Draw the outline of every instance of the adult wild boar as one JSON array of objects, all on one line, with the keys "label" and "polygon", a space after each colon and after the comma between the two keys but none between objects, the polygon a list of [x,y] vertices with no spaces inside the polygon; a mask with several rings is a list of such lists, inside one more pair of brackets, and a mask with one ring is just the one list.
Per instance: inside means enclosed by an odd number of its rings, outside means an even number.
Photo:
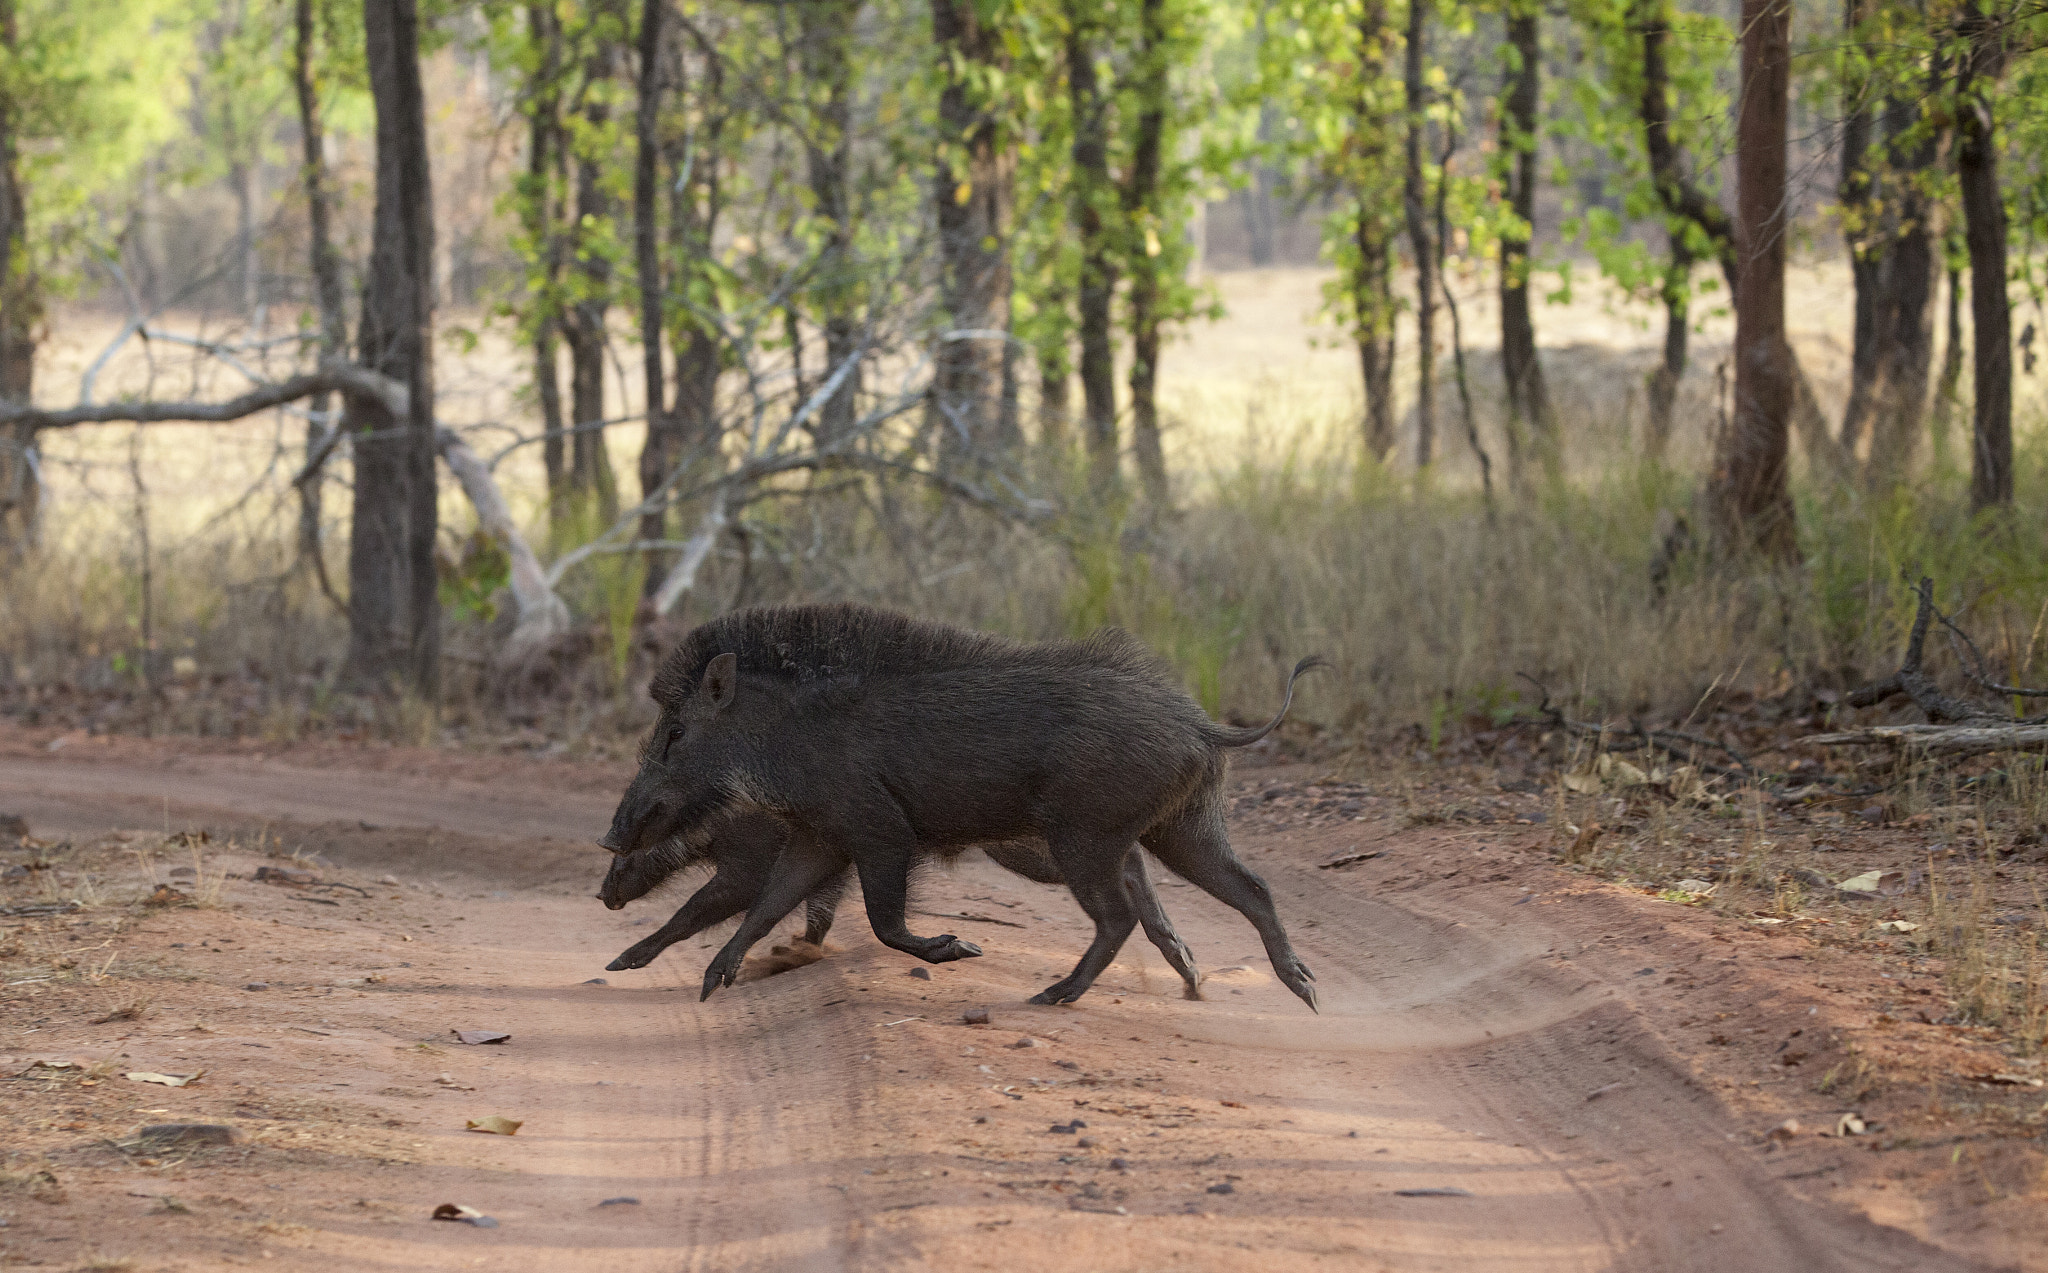
[{"label": "adult wild boar", "polygon": [[1278,715],[1261,727],[1229,728],[1212,722],[1153,655],[1127,633],[1107,629],[1081,641],[1029,644],[851,604],[752,609],[723,616],[693,630],[663,664],[649,689],[661,712],[603,844],[615,852],[638,852],[740,810],[771,812],[795,829],[759,899],[704,975],[703,994],[733,982],[747,949],[850,860],[859,874],[871,928],[883,943],[934,963],[980,955],[980,948],[953,935],[917,937],[904,921],[909,872],[919,855],[958,845],[1040,837],[1097,931],[1074,972],[1033,998],[1036,1003],[1072,1002],[1102,973],[1137,922],[1121,878],[1131,845],[1141,843],[1173,871],[1235,908],[1257,928],[1278,978],[1314,1009],[1313,975],[1293,951],[1264,882],[1234,855],[1225,830],[1221,793],[1225,749],[1255,742],[1279,725],[1297,677],[1321,660],[1297,663]]},{"label": "adult wild boar", "polygon": [[[666,924],[629,948],[607,966],[608,972],[646,967],[668,947],[750,908],[765,890],[772,866],[790,837],[791,829],[779,819],[763,813],[742,813],[727,820],[708,834],[687,839],[677,837],[645,851],[615,855],[596,897],[614,911],[652,891],[677,872],[707,860],[714,866],[713,878],[691,896]],[[1124,884],[1148,937],[1184,981],[1184,997],[1199,1000],[1200,973],[1159,902],[1139,851],[1133,848],[1125,865]],[[1056,884],[1065,882],[1046,844],[1038,841],[1011,841],[981,846],[994,862],[1037,883]],[[803,940],[820,945],[830,929],[848,878],[844,869],[805,898],[807,925]],[[948,846],[936,852],[951,857],[967,846]]]}]

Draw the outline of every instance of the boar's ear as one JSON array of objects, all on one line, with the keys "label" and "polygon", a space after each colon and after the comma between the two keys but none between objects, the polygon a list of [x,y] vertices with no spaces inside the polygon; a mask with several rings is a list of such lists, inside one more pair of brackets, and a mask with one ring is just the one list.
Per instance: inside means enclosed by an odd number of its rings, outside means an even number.
[{"label": "boar's ear", "polygon": [[730,705],[737,692],[737,655],[728,651],[715,657],[707,665],[702,684],[702,692],[713,710],[721,710]]}]

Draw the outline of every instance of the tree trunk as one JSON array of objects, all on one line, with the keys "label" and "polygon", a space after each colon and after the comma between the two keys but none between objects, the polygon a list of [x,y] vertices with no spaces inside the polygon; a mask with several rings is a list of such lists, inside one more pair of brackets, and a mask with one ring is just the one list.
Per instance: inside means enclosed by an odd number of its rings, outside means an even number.
[{"label": "tree trunk", "polygon": [[1948,458],[1956,410],[1959,405],[1959,389],[1964,360],[1964,331],[1962,322],[1963,272],[1950,268],[1947,272],[1945,338],[1941,372],[1935,395],[1932,424],[1933,444],[1937,462]]},{"label": "tree trunk", "polygon": [[1974,408],[1971,495],[1975,510],[2010,505],[2013,495],[2012,387],[2010,309],[2007,288],[2007,226],[1999,178],[1992,109],[1995,88],[2004,68],[2003,33],[1974,0],[1965,7],[1962,34],[1970,42],[1957,87],[1956,162],[1969,257],[1973,347]]},{"label": "tree trunk", "polygon": [[1423,145],[1429,92],[1425,80],[1427,30],[1432,12],[1431,0],[1410,0],[1404,80],[1406,125],[1403,207],[1416,279],[1417,356],[1419,375],[1417,410],[1416,462],[1419,469],[1427,468],[1434,460],[1436,387],[1435,380],[1435,252],[1429,231]]},{"label": "tree trunk", "polygon": [[[800,65],[807,84],[819,103],[804,140],[814,216],[825,226],[825,240],[816,272],[816,287],[825,346],[825,366],[820,374],[821,383],[859,353],[858,266],[852,256],[852,222],[850,176],[854,84],[850,48],[860,0],[801,0],[796,6],[799,17]],[[820,445],[833,445],[850,434],[855,424],[860,380],[859,370],[845,378],[818,414],[813,432]]]},{"label": "tree trunk", "polygon": [[1124,190],[1123,204],[1130,279],[1128,302],[1132,335],[1132,358],[1128,380],[1133,426],[1133,451],[1147,503],[1155,514],[1171,509],[1170,490],[1161,441],[1156,391],[1164,296],[1161,262],[1159,191],[1163,141],[1168,105],[1168,75],[1164,0],[1140,0],[1138,53],[1130,81],[1138,112],[1133,148]]},{"label": "tree trunk", "polygon": [[[302,178],[309,218],[309,251],[319,317],[319,348],[322,361],[342,358],[346,352],[346,317],[341,264],[332,242],[332,212],[324,149],[324,126],[315,61],[317,36],[313,0],[294,0],[294,78],[302,142]],[[324,476],[315,458],[329,453],[336,424],[329,419],[331,396],[323,393],[312,398],[305,442],[307,464],[297,487],[299,498],[298,549],[302,562],[311,566],[323,591],[333,596],[327,577],[323,546]]]},{"label": "tree trunk", "polygon": [[1529,258],[1538,174],[1540,82],[1539,10],[1531,0],[1508,5],[1507,36],[1516,59],[1504,88],[1500,130],[1507,203],[1517,222],[1500,240],[1501,353],[1507,400],[1507,427],[1511,486],[1523,484],[1521,445],[1525,436],[1533,445],[1533,453],[1548,482],[1561,477],[1561,450],[1537,348],[1529,297]]},{"label": "tree trunk", "polygon": [[[1853,74],[1845,77],[1841,169],[1837,195],[1842,211],[1844,241],[1850,258],[1853,293],[1852,346],[1849,389],[1840,432],[1840,446],[1852,464],[1874,415],[1879,366],[1877,318],[1886,246],[1883,236],[1872,233],[1873,189],[1870,149],[1872,126],[1867,75]],[[1861,59],[1870,51],[1856,38],[1870,0],[1844,0],[1843,24],[1847,57]]]},{"label": "tree trunk", "polygon": [[1788,486],[1789,429],[1794,393],[1785,332],[1786,147],[1790,59],[1790,0],[1744,0],[1742,15],[1741,93],[1737,125],[1737,237],[1740,267],[1736,292],[1735,413],[1718,446],[1711,486],[1717,534],[1725,552],[1755,551],[1778,560],[1797,560],[1796,524]]},{"label": "tree trunk", "polygon": [[[25,198],[20,176],[17,131],[19,111],[13,102],[0,93],[0,402],[25,405],[32,401],[34,366],[43,309],[42,295],[27,245]],[[0,551],[11,557],[24,555],[35,546],[40,525],[41,483],[34,426],[17,423],[0,432]],[[11,58],[19,45],[14,0],[0,0],[0,43]]]},{"label": "tree trunk", "polygon": [[525,230],[540,260],[539,294],[529,297],[533,374],[543,433],[542,448],[551,532],[559,541],[566,529],[569,487],[564,413],[559,378],[559,291],[564,242],[554,201],[565,149],[560,110],[562,31],[553,2],[530,5],[527,11],[529,40],[538,47],[538,61],[526,107],[529,113],[528,163],[523,214]]},{"label": "tree trunk", "polygon": [[[675,463],[680,449],[675,418],[669,408],[664,361],[664,283],[660,257],[659,190],[663,152],[662,125],[663,100],[675,73],[668,54],[674,43],[663,34],[669,0],[643,0],[638,35],[638,69],[635,127],[634,219],[636,283],[639,301],[646,423],[645,438],[637,466],[643,501],[660,487]],[[666,539],[666,509],[658,509],[642,514],[639,538],[649,541]],[[649,557],[644,586],[654,588],[665,571],[663,556]]]},{"label": "tree trunk", "polygon": [[1367,452],[1377,463],[1389,462],[1397,442],[1394,391],[1396,300],[1393,293],[1394,230],[1387,212],[1383,179],[1387,176],[1391,151],[1389,127],[1375,90],[1385,65],[1389,34],[1385,0],[1370,0],[1361,7],[1357,27],[1356,73],[1351,126],[1356,141],[1355,210],[1352,232],[1354,257],[1348,282],[1353,336],[1359,352],[1364,394],[1363,440]]},{"label": "tree trunk", "polygon": [[431,701],[438,691],[439,615],[435,569],[436,497],[432,315],[433,222],[423,94],[418,57],[419,23],[415,0],[364,0],[366,63],[376,114],[376,182],[371,257],[364,291],[358,348],[361,364],[408,387],[409,412],[398,419],[380,397],[348,394],[345,423],[354,439],[353,527],[350,554],[350,640],[345,675],[355,686],[374,691],[403,687]]},{"label": "tree trunk", "polygon": [[[609,257],[591,242],[595,227],[615,221],[618,207],[604,184],[609,154],[595,153],[588,142],[578,147],[574,162],[575,186],[573,223],[577,240],[573,258],[577,292],[564,328],[571,361],[570,417],[574,432],[570,440],[570,488],[581,512],[593,506],[601,523],[610,524],[619,511],[616,482],[605,441],[605,369],[613,273]],[[585,68],[586,85],[595,86],[613,78],[618,72],[618,47],[608,40],[596,40]],[[582,116],[591,135],[602,137],[610,122],[610,104],[604,92],[587,92]]]},{"label": "tree trunk", "polygon": [[1080,238],[1081,268],[1078,291],[1078,311],[1085,442],[1090,462],[1091,487],[1098,501],[1112,497],[1120,487],[1120,454],[1115,406],[1112,300],[1117,279],[1107,215],[1114,211],[1108,156],[1109,102],[1098,81],[1094,43],[1096,18],[1087,0],[1069,0],[1066,54],[1072,117],[1073,217]]},{"label": "tree trunk", "polygon": [[[714,44],[699,40],[703,69],[692,92],[683,34],[697,34],[682,14],[671,11],[665,23],[677,109],[693,122],[688,130],[666,134],[662,162],[669,195],[668,242],[672,274],[668,321],[675,382],[670,415],[676,452],[668,471],[687,464],[702,473],[720,466],[717,388],[724,347],[715,327],[698,311],[716,308],[717,299],[712,276],[714,239],[722,209],[722,139],[726,116],[723,64]],[[797,400],[807,397],[798,349],[792,339],[792,357],[797,360]],[[649,598],[659,590],[666,575],[648,572]],[[697,508],[680,509],[685,527],[701,516]],[[784,309],[795,337],[794,306]]]},{"label": "tree trunk", "polygon": [[[1063,454],[1071,444],[1071,388],[1072,368],[1065,338],[1054,342],[1042,343],[1034,355],[1039,375],[1037,418],[1040,446],[1050,454]],[[1065,298],[1063,289],[1049,289],[1043,304],[1064,308]]]},{"label": "tree trunk", "polygon": [[934,388],[943,430],[942,458],[977,462],[1014,453],[1022,443],[1014,412],[1005,410],[1004,389],[1010,319],[1011,275],[1009,232],[1014,197],[1014,152],[988,99],[987,77],[1006,65],[999,25],[981,18],[975,0],[931,0],[932,25],[936,59],[943,82],[938,107],[941,146],[933,188],[941,264],[941,303],[953,333],[940,339]]},{"label": "tree trunk", "polygon": [[1690,279],[1695,261],[1682,227],[1670,232],[1670,254],[1660,292],[1666,315],[1662,362],[1649,377],[1647,386],[1648,418],[1644,454],[1653,464],[1663,464],[1668,450],[1676,398],[1688,367]]},{"label": "tree trunk", "polygon": [[1935,166],[1939,143],[1932,133],[1920,129],[1920,104],[1905,98],[1887,102],[1884,128],[1895,177],[1886,190],[1883,230],[1887,244],[1879,277],[1874,317],[1877,375],[1873,391],[1873,427],[1867,477],[1871,485],[1880,486],[1904,480],[1911,470],[1926,414],[1933,350],[1932,311],[1940,264],[1933,223],[1938,211],[1921,178]]}]

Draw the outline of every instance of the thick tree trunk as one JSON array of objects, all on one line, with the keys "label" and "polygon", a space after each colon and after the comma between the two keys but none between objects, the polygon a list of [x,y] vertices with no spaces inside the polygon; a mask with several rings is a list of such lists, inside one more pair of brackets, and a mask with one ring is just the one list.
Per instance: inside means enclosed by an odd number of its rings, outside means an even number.
[{"label": "thick tree trunk", "polygon": [[[346,352],[346,316],[341,263],[332,242],[332,209],[324,150],[324,126],[315,61],[317,37],[313,0],[295,0],[293,69],[302,143],[302,180],[308,208],[310,265],[314,280],[319,319],[319,348],[322,361],[342,358]],[[323,552],[324,476],[314,457],[329,454],[335,423],[328,418],[332,404],[330,395],[322,393],[311,399],[305,445],[308,462],[297,485],[299,497],[298,548],[302,562],[312,567],[323,590],[331,596]]]},{"label": "thick tree trunk", "polygon": [[1355,29],[1357,67],[1351,124],[1357,147],[1356,204],[1352,229],[1354,257],[1347,282],[1354,339],[1359,352],[1364,394],[1363,439],[1367,453],[1380,464],[1390,461],[1397,439],[1393,381],[1395,365],[1395,318],[1399,308],[1393,293],[1394,229],[1387,214],[1383,179],[1387,176],[1392,152],[1390,127],[1379,104],[1376,82],[1384,69],[1390,39],[1385,0],[1366,0]]},{"label": "thick tree trunk", "polygon": [[1011,294],[1010,225],[1014,195],[1014,153],[988,100],[987,76],[1006,64],[999,26],[982,18],[974,0],[931,0],[935,54],[943,81],[938,107],[941,146],[933,190],[939,236],[941,303],[953,331],[939,343],[934,389],[946,460],[980,461],[1014,453],[1022,443],[1012,401],[1006,406],[1005,391]]},{"label": "thick tree trunk", "polygon": [[1957,87],[1956,162],[1969,257],[1972,324],[1974,408],[1971,497],[1975,509],[2010,505],[2013,495],[2012,385],[2010,307],[2007,290],[2007,230],[1992,117],[1993,92],[2004,67],[2003,33],[1974,0],[1966,6],[1962,34],[1971,42]]},{"label": "thick tree trunk", "polygon": [[1130,277],[1129,304],[1133,357],[1129,371],[1133,451],[1147,503],[1155,514],[1171,509],[1170,489],[1161,440],[1156,390],[1161,341],[1163,290],[1158,202],[1163,140],[1168,104],[1168,76],[1164,0],[1141,0],[1139,11],[1139,46],[1131,80],[1132,93],[1138,104],[1137,126],[1123,197]]},{"label": "thick tree trunk", "polygon": [[[852,256],[851,151],[854,85],[850,47],[860,0],[799,0],[800,68],[819,103],[805,141],[814,215],[825,226],[825,241],[818,264],[816,289],[825,344],[825,366],[820,374],[821,383],[859,353],[858,266]],[[846,377],[818,414],[813,432],[820,445],[833,445],[850,434],[855,424],[861,377],[858,370]]]},{"label": "thick tree trunk", "polygon": [[1538,142],[1540,87],[1539,12],[1532,0],[1524,6],[1511,3],[1507,20],[1508,43],[1515,53],[1515,64],[1504,87],[1500,130],[1509,208],[1519,224],[1500,241],[1501,353],[1506,390],[1510,485],[1522,485],[1522,441],[1526,437],[1547,480],[1555,482],[1561,474],[1562,453],[1537,348],[1529,297],[1529,258],[1538,174]]},{"label": "thick tree trunk", "polygon": [[[21,182],[16,131],[19,111],[4,95],[0,95],[0,403],[27,405],[32,401],[35,358],[43,310],[41,290],[28,253],[25,195]],[[0,433],[0,552],[12,557],[24,554],[35,546],[40,524],[41,483],[34,425],[12,424]],[[14,0],[0,0],[0,43],[11,57],[18,43]]]},{"label": "thick tree trunk", "polygon": [[[667,320],[674,368],[674,390],[670,413],[676,450],[663,479],[681,465],[706,474],[720,466],[717,388],[724,347],[716,330],[698,311],[717,305],[711,277],[713,243],[722,209],[722,137],[726,116],[723,65],[714,44],[699,40],[703,68],[693,90],[683,36],[697,34],[680,13],[670,13],[664,28],[678,111],[693,121],[690,128],[665,135],[661,164],[669,192],[668,247],[673,279]],[[799,349],[792,338],[792,358],[797,361],[797,400],[806,398]],[[649,598],[659,591],[668,575],[650,570],[648,577]],[[680,523],[686,527],[703,516],[697,507],[680,509]],[[785,310],[795,337],[793,305]]]},{"label": "thick tree trunk", "polygon": [[1404,80],[1406,124],[1403,206],[1416,280],[1417,360],[1419,375],[1417,409],[1416,463],[1419,469],[1428,467],[1434,459],[1436,413],[1435,332],[1436,281],[1435,276],[1436,253],[1430,236],[1423,148],[1428,94],[1425,78],[1427,33],[1433,7],[1429,0],[1410,0]]},{"label": "thick tree trunk", "polygon": [[438,691],[439,613],[434,558],[436,515],[434,384],[432,372],[433,227],[424,97],[419,68],[419,22],[415,0],[364,0],[366,60],[376,117],[376,191],[371,253],[364,293],[358,347],[361,364],[407,386],[410,409],[399,419],[378,396],[347,395],[345,426],[354,438],[353,522],[350,561],[348,681],[368,691],[404,688],[431,700]]},{"label": "thick tree trunk", "polygon": [[1784,269],[1786,239],[1786,152],[1790,57],[1790,0],[1744,0],[1742,15],[1741,90],[1737,129],[1739,284],[1736,290],[1735,413],[1718,446],[1711,486],[1717,535],[1726,552],[1756,551],[1780,561],[1797,559],[1796,524],[1788,486],[1789,429],[1795,392],[1785,334]]},{"label": "thick tree trunk", "polygon": [[1112,300],[1117,279],[1108,216],[1114,209],[1108,156],[1109,102],[1100,87],[1095,60],[1095,20],[1087,0],[1069,0],[1066,54],[1072,115],[1073,219],[1080,239],[1081,267],[1078,291],[1078,311],[1085,439],[1093,492],[1099,501],[1113,496],[1120,487],[1120,453],[1115,405]]},{"label": "thick tree trunk", "polygon": [[[602,424],[606,417],[605,370],[613,274],[610,258],[588,242],[592,227],[614,221],[618,209],[604,182],[610,156],[595,153],[585,144],[575,156],[574,226],[578,241],[572,266],[577,276],[576,297],[564,328],[571,361],[570,419],[575,431],[570,439],[570,488],[581,512],[594,507],[599,521],[608,525],[618,514],[618,493]],[[612,79],[618,72],[618,47],[607,40],[596,42],[585,69],[586,82],[593,85]],[[588,92],[582,114],[586,127],[600,136],[610,123],[610,103],[603,92]]]}]

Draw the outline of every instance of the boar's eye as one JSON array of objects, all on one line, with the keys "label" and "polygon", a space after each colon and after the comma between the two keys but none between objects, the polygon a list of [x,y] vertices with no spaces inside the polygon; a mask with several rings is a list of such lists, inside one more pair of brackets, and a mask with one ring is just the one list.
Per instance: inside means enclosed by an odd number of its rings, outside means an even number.
[{"label": "boar's eye", "polygon": [[684,737],[685,729],[681,726],[677,726],[670,729],[664,742],[663,749],[663,758],[666,759],[669,750]]}]

